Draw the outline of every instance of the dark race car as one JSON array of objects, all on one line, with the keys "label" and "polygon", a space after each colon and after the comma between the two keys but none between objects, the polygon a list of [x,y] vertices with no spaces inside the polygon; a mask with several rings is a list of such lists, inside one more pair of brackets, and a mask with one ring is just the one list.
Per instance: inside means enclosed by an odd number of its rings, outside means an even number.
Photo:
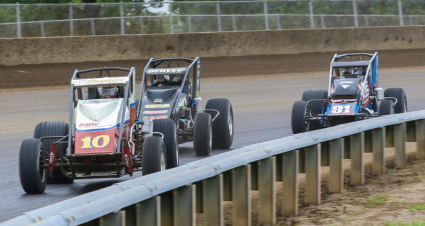
[{"label": "dark race car", "polygon": [[378,53],[373,54],[361,53],[354,53],[339,55],[335,54],[330,66],[330,77],[328,90],[317,89],[305,91],[302,96],[302,100],[294,102],[291,119],[292,132],[295,134],[340,124],[350,122],[396,113],[402,113],[407,112],[407,100],[405,92],[402,88],[391,88],[384,90],[378,87]]}]

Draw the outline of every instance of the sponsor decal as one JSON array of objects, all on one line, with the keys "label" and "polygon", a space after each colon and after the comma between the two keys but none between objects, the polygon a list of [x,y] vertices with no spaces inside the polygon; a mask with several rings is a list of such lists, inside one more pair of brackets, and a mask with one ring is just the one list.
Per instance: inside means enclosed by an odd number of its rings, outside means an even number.
[{"label": "sponsor decal", "polygon": [[[80,147],[84,149],[99,148],[103,148],[109,145],[110,141],[110,137],[107,135],[101,135],[92,139],[91,137],[86,137],[82,139],[81,139],[83,143],[83,146]],[[99,141],[102,140],[102,142]]]},{"label": "sponsor decal", "polygon": [[149,105],[145,105],[145,108],[169,108],[170,106],[170,104],[153,104]]},{"label": "sponsor decal", "polygon": [[349,85],[340,85],[345,89],[346,89],[351,86]]},{"label": "sponsor decal", "polygon": [[352,105],[334,105],[333,107],[332,105],[331,112],[333,114],[348,114],[353,113],[352,110]]},{"label": "sponsor decal", "polygon": [[99,125],[101,123],[97,122],[99,123],[80,123],[78,127],[94,127]]},{"label": "sponsor decal", "polygon": [[161,119],[166,119],[169,117],[165,116],[160,116],[154,117],[156,116],[152,116],[151,115],[150,120]]},{"label": "sponsor decal", "polygon": [[114,84],[116,83],[123,84],[128,81],[128,79],[127,77],[123,78],[122,77],[120,78],[103,78],[85,79],[78,79],[72,80],[72,84],[73,84],[77,86],[89,85],[98,84]]},{"label": "sponsor decal", "polygon": [[148,69],[147,72],[149,74],[154,74],[159,73],[157,74],[164,73],[181,73],[185,72],[186,68],[160,68],[158,69]]},{"label": "sponsor decal", "polygon": [[339,83],[340,85],[345,84],[352,84],[355,82],[351,81],[342,81]]},{"label": "sponsor decal", "polygon": [[168,113],[168,110],[161,110],[157,111],[144,111],[143,114],[164,114]]},{"label": "sponsor decal", "polygon": [[163,99],[161,99],[157,98],[159,99],[154,99],[154,103],[162,103],[163,101]]}]

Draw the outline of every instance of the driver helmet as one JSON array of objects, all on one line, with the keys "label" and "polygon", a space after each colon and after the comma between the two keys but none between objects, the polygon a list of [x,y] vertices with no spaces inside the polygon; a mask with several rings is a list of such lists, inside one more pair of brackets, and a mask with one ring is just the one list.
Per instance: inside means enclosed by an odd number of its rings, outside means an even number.
[{"label": "driver helmet", "polygon": [[114,86],[105,86],[101,87],[98,87],[98,92],[100,97],[103,98],[115,98],[117,95],[118,91],[118,87]]},{"label": "driver helmet", "polygon": [[350,68],[346,68],[343,73],[344,75],[347,74],[361,74],[362,70],[362,68],[352,67]]}]

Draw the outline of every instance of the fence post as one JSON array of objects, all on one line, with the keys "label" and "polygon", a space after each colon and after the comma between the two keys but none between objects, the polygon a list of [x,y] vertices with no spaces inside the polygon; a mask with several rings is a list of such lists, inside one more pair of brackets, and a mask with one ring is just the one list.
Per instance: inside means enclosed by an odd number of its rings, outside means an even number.
[{"label": "fence post", "polygon": [[141,28],[140,33],[143,34],[144,32],[144,21],[143,17],[140,17],[139,21],[140,19],[140,30]]},{"label": "fence post", "polygon": [[191,16],[188,16],[187,20],[188,18],[188,24],[189,32],[192,32],[192,27],[191,20]]},{"label": "fence post", "polygon": [[42,37],[43,37],[47,36],[45,34],[45,30],[44,23],[43,20],[40,24],[41,33]]},{"label": "fence post", "polygon": [[312,1],[309,2],[309,6],[310,20],[311,28],[314,28],[314,23],[313,8]]},{"label": "fence post", "polygon": [[401,0],[398,0],[398,6],[399,16],[400,22],[400,26],[404,26],[403,14],[402,9],[402,5]]},{"label": "fence post", "polygon": [[217,11],[217,15],[218,31],[220,32],[222,31],[221,18],[220,2],[218,0],[216,4]]},{"label": "fence post", "polygon": [[321,17],[321,20],[322,28],[326,28],[324,17],[324,16],[322,13],[320,19]]},{"label": "fence post", "polygon": [[232,17],[232,21],[233,31],[237,31],[236,22],[235,17],[232,13],[231,19]]},{"label": "fence post", "polygon": [[232,176],[232,186],[233,208],[233,225],[251,225],[251,198],[250,194],[251,188],[251,165],[244,165],[231,170]]},{"label": "fence post", "polygon": [[365,22],[366,27],[369,27],[369,23],[367,15],[364,16]]},{"label": "fence post", "polygon": [[195,208],[196,204],[196,185],[188,185],[173,190],[173,225],[178,226],[188,226],[196,224],[196,212]]},{"label": "fence post", "polygon": [[94,19],[91,19],[90,21],[91,23],[91,27],[92,35],[96,35],[95,30],[95,26]]},{"label": "fence post", "polygon": [[18,38],[19,38],[23,37],[21,35],[21,26],[20,11],[20,5],[18,1],[16,4],[16,9],[17,25],[17,34]]},{"label": "fence post", "polygon": [[269,30],[269,24],[268,15],[268,11],[267,2],[265,1],[263,2],[264,8],[265,24],[265,29],[268,30]]},{"label": "fence post", "polygon": [[172,14],[171,7],[170,9],[169,21],[170,23],[170,33],[174,33],[173,19]]},{"label": "fence post", "polygon": [[258,161],[258,195],[259,197],[258,202],[259,204],[258,223],[261,225],[274,225],[276,222],[276,191],[275,187],[276,181],[275,177],[276,177],[276,157],[270,157],[265,159]]},{"label": "fence post", "polygon": [[282,216],[294,216],[298,215],[298,198],[299,194],[298,179],[298,172],[299,168],[298,164],[299,150],[294,150],[292,151],[286,152],[282,154],[283,158],[282,159],[282,167],[283,165],[282,172],[283,179],[282,194]]},{"label": "fence post", "polygon": [[402,123],[394,125],[394,136],[395,156],[395,164],[397,168],[405,168],[407,164],[406,151],[405,145],[406,139],[406,125],[405,123]]},{"label": "fence post", "polygon": [[364,184],[364,161],[363,157],[364,151],[364,132],[363,132],[351,135],[350,136],[350,148],[351,164],[350,181],[350,185],[355,186],[359,186]]},{"label": "fence post", "polygon": [[358,19],[357,10],[356,1],[352,1],[353,8],[354,20],[355,27],[358,27]]},{"label": "fence post", "polygon": [[329,141],[330,163],[329,192],[334,193],[343,193],[344,175],[343,161],[344,157],[344,138],[339,138],[341,139],[337,139]]},{"label": "fence post", "polygon": [[119,212],[114,212],[99,218],[99,226],[125,226],[125,211],[117,211]]},{"label": "fence post", "polygon": [[161,200],[160,196],[157,196],[143,201],[135,205],[136,223],[137,226],[149,225],[156,226],[160,226],[161,224],[161,215],[160,217],[161,209]]},{"label": "fence post", "polygon": [[122,2],[120,5],[120,14],[121,30],[121,35],[125,35],[125,29],[124,25],[125,27],[124,18],[124,10]]},{"label": "fence post", "polygon": [[385,127],[381,127],[383,128],[377,128],[372,130],[371,135],[371,139],[373,142],[371,143],[372,147],[373,157],[373,173],[376,174],[381,174],[385,173],[386,166],[385,163]]},{"label": "fence post", "polygon": [[321,164],[320,157],[321,147],[320,143],[305,148],[305,159],[306,179],[305,188],[306,186],[305,193],[305,204],[319,205],[321,201]]},{"label": "fence post", "polygon": [[224,224],[223,219],[223,175],[222,174],[203,180],[202,191],[203,189],[203,203],[204,221],[204,225],[208,226],[212,225],[217,226],[221,226]]},{"label": "fence post", "polygon": [[421,119],[421,120],[416,121],[416,134],[415,132],[416,138],[417,155],[417,159],[424,160],[425,158],[425,119]]},{"label": "fence post", "polygon": [[73,29],[73,7],[72,2],[69,7],[69,12],[70,26],[69,24],[70,28],[70,36],[73,36],[73,32],[74,34]]}]

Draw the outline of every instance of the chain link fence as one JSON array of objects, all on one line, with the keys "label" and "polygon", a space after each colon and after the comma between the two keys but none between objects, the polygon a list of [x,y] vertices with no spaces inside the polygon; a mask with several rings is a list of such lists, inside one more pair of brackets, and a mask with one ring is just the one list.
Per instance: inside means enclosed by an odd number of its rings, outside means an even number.
[{"label": "chain link fence", "polygon": [[235,1],[167,2],[131,3],[78,4],[0,4],[0,38],[33,37],[104,35],[146,34],[171,33],[207,32],[288,29],[324,28],[355,27],[384,26],[425,25],[425,2],[421,0],[357,1],[305,1],[299,0],[297,1]]}]

